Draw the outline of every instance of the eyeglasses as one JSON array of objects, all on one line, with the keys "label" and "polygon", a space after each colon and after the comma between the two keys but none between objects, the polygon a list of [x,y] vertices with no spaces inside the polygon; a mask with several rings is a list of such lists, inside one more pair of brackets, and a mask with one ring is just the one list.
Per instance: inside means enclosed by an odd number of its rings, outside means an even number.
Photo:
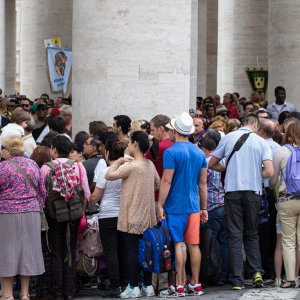
[{"label": "eyeglasses", "polygon": [[27,104],[21,104],[21,107],[29,107],[31,105]]}]

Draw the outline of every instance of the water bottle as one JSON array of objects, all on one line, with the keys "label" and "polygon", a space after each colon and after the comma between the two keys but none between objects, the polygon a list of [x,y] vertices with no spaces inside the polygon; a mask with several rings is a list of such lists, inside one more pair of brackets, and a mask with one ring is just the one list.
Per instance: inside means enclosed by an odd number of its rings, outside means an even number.
[{"label": "water bottle", "polygon": [[166,244],[164,247],[163,255],[164,263],[164,271],[168,271],[172,270],[172,264],[171,253]]}]

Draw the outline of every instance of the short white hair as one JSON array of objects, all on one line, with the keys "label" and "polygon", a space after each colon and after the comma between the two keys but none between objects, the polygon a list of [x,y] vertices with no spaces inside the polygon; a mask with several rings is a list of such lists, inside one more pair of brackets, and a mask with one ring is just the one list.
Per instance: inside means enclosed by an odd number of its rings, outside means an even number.
[{"label": "short white hair", "polygon": [[72,107],[69,105],[63,105],[59,108],[60,112],[61,112],[67,115],[73,116],[72,115]]}]

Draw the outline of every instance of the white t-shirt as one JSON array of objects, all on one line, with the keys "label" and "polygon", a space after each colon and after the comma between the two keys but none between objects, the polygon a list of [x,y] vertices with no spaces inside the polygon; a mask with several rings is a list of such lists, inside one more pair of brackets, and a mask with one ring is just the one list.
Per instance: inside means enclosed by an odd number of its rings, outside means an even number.
[{"label": "white t-shirt", "polygon": [[98,162],[94,171],[94,177],[93,182],[97,182],[99,178],[99,175],[102,169],[107,168],[107,164],[105,160],[102,157]]},{"label": "white t-shirt", "polygon": [[100,204],[100,212],[98,215],[99,219],[118,217],[119,213],[120,202],[121,188],[121,184],[122,180],[120,179],[112,181],[105,180],[105,176],[109,167],[105,167],[100,170],[98,179],[95,185],[99,188],[104,189]]}]

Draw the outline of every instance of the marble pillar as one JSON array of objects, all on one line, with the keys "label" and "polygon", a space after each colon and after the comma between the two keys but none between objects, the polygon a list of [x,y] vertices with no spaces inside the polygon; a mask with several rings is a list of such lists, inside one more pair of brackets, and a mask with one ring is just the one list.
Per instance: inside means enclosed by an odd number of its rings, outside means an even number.
[{"label": "marble pillar", "polygon": [[[220,77],[218,77],[218,92],[222,95],[227,92],[239,92],[241,96],[248,98],[252,91],[245,72],[245,67],[254,68],[268,68],[268,0],[224,0],[219,2],[219,15],[221,15],[219,30],[219,41],[221,38],[221,44],[219,48],[219,54],[221,58],[220,64],[222,64],[221,68]],[[227,2],[229,5],[225,6]]]},{"label": "marble pillar", "polygon": [[[198,62],[197,75],[198,73],[197,80],[197,96],[206,97],[207,75],[207,7],[209,0],[199,0],[198,5]],[[194,105],[196,105],[196,100]]]},{"label": "marble pillar", "polygon": [[16,14],[15,1],[7,0],[5,2],[5,14],[6,32],[5,55],[5,68],[6,72],[5,81],[5,92],[8,94],[14,94],[16,89]]},{"label": "marble pillar", "polygon": [[254,68],[262,68],[267,69],[268,65],[268,0],[254,0],[250,1],[246,0],[236,0],[234,7],[234,19],[233,54],[234,58],[233,73],[234,90],[231,92],[239,92],[241,96],[248,98],[251,94],[252,90],[245,72],[245,67]]},{"label": "marble pillar", "polygon": [[299,17],[300,13],[300,2],[296,0],[283,1],[277,0],[271,0],[269,3],[269,36],[268,41],[269,59],[268,63],[269,73],[269,89],[268,98],[270,103],[275,101],[274,92],[275,86],[281,86],[285,87],[287,96],[286,100],[292,103],[300,110],[300,102],[299,98],[300,92],[300,87],[299,83],[300,75],[300,40],[299,36],[300,28],[300,21]]},{"label": "marble pillar", "polygon": [[51,95],[50,85],[48,78],[48,73],[46,55],[46,51],[44,45],[44,40],[57,36],[61,36],[62,47],[67,48],[72,48],[72,0],[22,0],[22,23],[21,42],[22,46],[21,61],[20,90],[22,94],[26,94],[28,97],[33,99],[38,97],[45,92]]},{"label": "marble pillar", "polygon": [[206,96],[214,96],[217,91],[217,61],[218,39],[218,0],[208,0],[207,3],[207,41],[206,52],[207,50],[206,57]]},{"label": "marble pillar", "polygon": [[15,93],[16,66],[16,20],[15,1],[7,0],[0,0],[0,62],[0,86],[3,90],[3,95],[10,95]]},{"label": "marble pillar", "polygon": [[0,87],[3,91],[3,94],[5,94],[5,49],[5,0],[0,0],[0,63]]},{"label": "marble pillar", "polygon": [[73,121],[73,133],[82,130],[87,130],[89,121],[102,120],[111,126],[115,115],[122,114],[127,114],[133,119],[149,119],[160,112],[172,116],[188,110],[194,104],[197,90],[197,50],[198,28],[198,0],[179,0],[147,1],[131,0],[124,1],[118,0],[89,0],[87,6],[86,1],[74,0],[73,5]]},{"label": "marble pillar", "polygon": [[222,96],[225,92],[233,92],[233,34],[233,15],[234,0],[223,0],[219,1],[218,8],[218,49],[217,72],[217,93]]}]

